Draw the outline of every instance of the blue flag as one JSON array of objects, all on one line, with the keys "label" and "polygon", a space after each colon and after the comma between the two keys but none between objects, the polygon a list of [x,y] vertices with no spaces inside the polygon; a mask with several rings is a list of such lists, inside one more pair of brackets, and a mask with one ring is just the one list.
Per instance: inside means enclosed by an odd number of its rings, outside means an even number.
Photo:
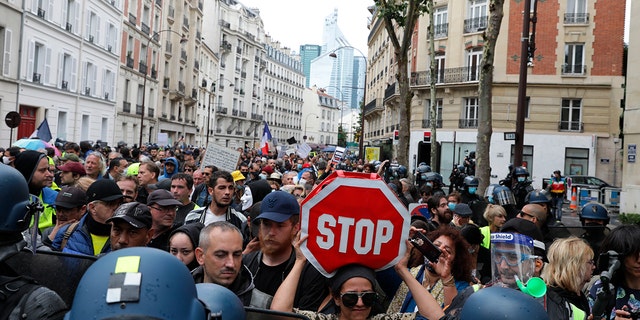
[{"label": "blue flag", "polygon": [[52,136],[48,123],[47,119],[45,118],[42,122],[37,129],[37,131],[36,136],[40,139],[44,141],[48,142],[52,140]]}]

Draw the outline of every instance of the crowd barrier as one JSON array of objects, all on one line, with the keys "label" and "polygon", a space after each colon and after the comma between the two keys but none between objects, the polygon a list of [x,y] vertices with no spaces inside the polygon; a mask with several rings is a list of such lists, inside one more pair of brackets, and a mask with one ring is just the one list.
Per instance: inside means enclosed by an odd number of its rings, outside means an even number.
[{"label": "crowd barrier", "polygon": [[570,207],[573,210],[580,210],[583,206],[592,201],[598,202],[602,204],[611,212],[618,212],[620,203],[620,193],[621,189],[619,188],[608,187],[600,189],[596,189],[583,186],[572,186],[571,202]]}]

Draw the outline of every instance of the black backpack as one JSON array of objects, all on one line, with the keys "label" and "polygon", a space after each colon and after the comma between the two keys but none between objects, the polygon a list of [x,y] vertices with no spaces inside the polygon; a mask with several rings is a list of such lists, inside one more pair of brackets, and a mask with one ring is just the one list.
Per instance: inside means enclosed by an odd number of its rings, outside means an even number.
[{"label": "black backpack", "polygon": [[34,280],[30,278],[21,276],[12,277],[8,276],[0,275],[0,319],[7,319],[14,309],[19,308],[21,314],[25,313],[24,312],[27,299],[25,299],[21,302],[23,297],[30,294],[41,286]]}]

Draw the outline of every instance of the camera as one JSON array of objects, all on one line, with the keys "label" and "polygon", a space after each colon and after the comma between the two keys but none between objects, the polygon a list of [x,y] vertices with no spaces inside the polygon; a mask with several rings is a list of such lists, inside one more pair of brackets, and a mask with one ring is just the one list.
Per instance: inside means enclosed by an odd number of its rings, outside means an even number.
[{"label": "camera", "polygon": [[415,247],[423,254],[425,258],[427,258],[430,262],[437,263],[441,253],[440,249],[433,244],[425,235],[420,232],[416,232],[414,236],[409,240],[413,245]]}]

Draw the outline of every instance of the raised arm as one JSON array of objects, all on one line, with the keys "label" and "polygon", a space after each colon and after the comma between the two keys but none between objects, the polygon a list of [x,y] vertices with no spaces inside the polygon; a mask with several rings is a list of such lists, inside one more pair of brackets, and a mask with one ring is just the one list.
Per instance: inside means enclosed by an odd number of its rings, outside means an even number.
[{"label": "raised arm", "polygon": [[271,305],[272,310],[287,312],[292,312],[293,310],[294,299],[300,278],[302,272],[306,262],[306,259],[300,250],[301,243],[306,240],[306,237],[299,240],[300,232],[298,232],[295,245],[296,259],[293,267],[274,295]]}]

